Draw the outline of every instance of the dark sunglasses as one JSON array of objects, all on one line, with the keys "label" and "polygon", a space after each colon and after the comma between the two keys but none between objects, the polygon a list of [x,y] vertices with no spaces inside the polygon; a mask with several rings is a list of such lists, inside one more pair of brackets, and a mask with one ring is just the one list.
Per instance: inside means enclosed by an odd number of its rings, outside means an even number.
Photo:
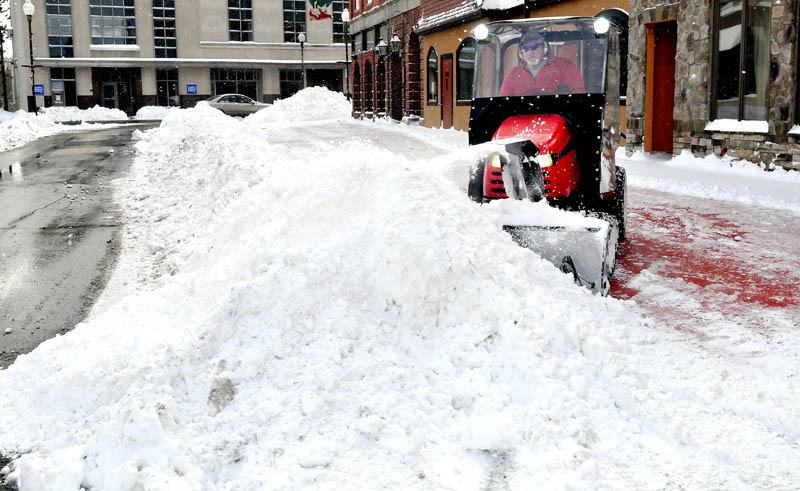
[{"label": "dark sunglasses", "polygon": [[521,46],[521,50],[524,51],[529,51],[534,50],[540,47],[542,47],[545,45],[542,43],[531,43],[529,44],[525,44]]}]

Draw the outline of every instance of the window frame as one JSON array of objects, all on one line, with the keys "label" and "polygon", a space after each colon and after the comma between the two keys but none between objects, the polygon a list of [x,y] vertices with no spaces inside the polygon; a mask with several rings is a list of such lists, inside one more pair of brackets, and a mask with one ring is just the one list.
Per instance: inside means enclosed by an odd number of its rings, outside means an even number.
[{"label": "window frame", "polygon": [[[135,4],[134,0],[89,0],[90,41],[92,46],[138,46],[137,35]],[[126,31],[124,36],[113,35],[107,36],[105,32],[113,32],[119,30]],[[121,20],[123,25],[116,25]],[[123,15],[118,15],[120,10]],[[110,1],[112,5],[106,5]],[[99,32],[99,36],[94,35]],[[116,42],[120,40],[124,42]]]},{"label": "window frame", "polygon": [[[177,29],[175,0],[153,0],[152,5],[153,34],[154,40],[154,50],[156,58],[177,58]],[[172,28],[167,25],[168,21],[172,21]],[[161,27],[157,26],[158,22],[162,22]],[[171,18],[167,15],[171,11]],[[163,45],[159,46],[160,40]],[[172,34],[169,37],[170,30]]]},{"label": "window frame", "polygon": [[[179,72],[177,68],[156,68],[156,105],[163,107],[180,107],[179,80]],[[166,92],[164,95],[166,98],[166,104],[161,104],[162,100],[161,99],[162,95],[160,91],[162,84],[166,88]],[[173,97],[177,97],[177,103],[173,104]]]},{"label": "window frame", "polygon": [[[300,33],[306,33],[308,24],[305,0],[283,0],[283,34],[285,43],[300,43],[297,38]],[[286,18],[290,12],[293,19],[290,23]],[[291,8],[287,10],[287,4],[291,4]],[[303,6],[298,9],[299,5]],[[287,28],[291,25],[291,29]]]},{"label": "window frame", "polygon": [[[721,24],[720,11],[722,0],[714,0],[713,3],[711,39],[712,38],[711,88],[709,114],[709,120],[720,119],[718,115],[719,65],[719,38]],[[739,76],[737,96],[738,100],[737,113],[737,121],[745,121],[745,92],[746,77],[742,76],[746,69],[746,57],[748,49],[747,29],[751,21],[749,9],[749,0],[740,0],[742,4],[742,11],[740,19],[739,66]],[[766,119],[750,121],[769,121],[769,79],[767,85],[767,103],[766,108],[767,112]],[[771,45],[771,25],[768,40]],[[770,19],[771,17],[772,7],[770,7]]]},{"label": "window frame", "polygon": [[[64,83],[64,97],[65,106],[77,106],[77,84],[76,69],[67,67],[50,67],[50,74],[51,88],[54,81],[60,81]],[[74,102],[71,104],[68,102]]]},{"label": "window frame", "polygon": [[332,43],[344,43],[344,23],[341,18],[344,7],[348,7],[349,0],[332,0],[332,11],[333,15],[332,22]]},{"label": "window frame", "polygon": [[[228,5],[227,9],[228,15],[228,25],[229,41],[234,42],[254,42],[254,22],[253,15],[252,0],[228,0]],[[235,19],[231,14],[237,12],[237,16]],[[234,28],[235,23],[238,23],[238,28]]]},{"label": "window frame", "polygon": [[[474,93],[474,82],[475,66],[477,50],[477,41],[471,37],[467,37],[460,44],[456,51],[456,65],[455,69],[456,77],[456,105],[461,106],[469,106],[471,105]],[[462,49],[467,47],[467,44],[472,44],[473,52],[471,75],[469,81],[469,98],[462,98],[462,78],[461,55]]]},{"label": "window frame", "polygon": [[[71,5],[69,0],[45,0],[46,22],[48,41],[48,53],[50,58],[74,58],[74,44]],[[51,30],[54,28],[59,29],[68,27],[69,31],[69,35],[64,35],[60,32],[55,33]],[[52,42],[57,39],[56,43]]]},{"label": "window frame", "polygon": [[[434,46],[430,46],[426,58],[426,83],[425,87],[426,99],[426,105],[431,106],[439,106],[439,61],[438,54]],[[431,83],[433,83],[433,97],[431,97]],[[433,60],[433,76],[431,73],[431,63]]]},{"label": "window frame", "polygon": [[[279,69],[279,90],[281,99],[290,97],[302,89],[303,77],[302,69]],[[296,87],[296,90],[292,90]]]}]

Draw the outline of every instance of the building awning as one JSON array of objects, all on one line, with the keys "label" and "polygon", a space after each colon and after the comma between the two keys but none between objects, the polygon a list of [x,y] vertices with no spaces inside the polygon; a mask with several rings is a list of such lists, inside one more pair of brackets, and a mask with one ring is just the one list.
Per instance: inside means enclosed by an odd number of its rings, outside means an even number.
[{"label": "building awning", "polygon": [[146,67],[151,68],[256,68],[271,67],[282,68],[299,69],[303,66],[307,69],[330,69],[345,68],[345,60],[321,61],[316,60],[312,61],[289,60],[237,59],[208,59],[186,58],[153,58],[121,57],[119,58],[36,58],[34,63],[38,66],[49,67],[93,67],[116,68]]}]

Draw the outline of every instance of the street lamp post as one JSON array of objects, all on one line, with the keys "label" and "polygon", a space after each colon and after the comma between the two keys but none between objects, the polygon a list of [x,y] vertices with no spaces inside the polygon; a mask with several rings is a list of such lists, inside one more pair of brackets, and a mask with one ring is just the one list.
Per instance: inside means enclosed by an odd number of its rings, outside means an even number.
[{"label": "street lamp post", "polygon": [[405,106],[404,102],[405,94],[404,88],[405,84],[404,56],[402,42],[395,31],[389,42],[391,52],[394,54],[398,54],[399,58],[401,83],[400,96],[400,103],[401,107],[400,109],[401,119],[405,114]]},{"label": "street lamp post", "polygon": [[306,88],[307,83],[306,80],[306,72],[304,66],[304,44],[306,40],[306,35],[302,32],[298,34],[298,40],[300,44],[301,50],[301,67],[303,83],[302,88]]},{"label": "street lamp post", "polygon": [[349,64],[350,60],[349,53],[349,47],[348,30],[349,26],[350,16],[349,10],[346,8],[341,12],[341,17],[343,24],[344,33],[345,51],[346,56],[345,57],[346,70],[345,73],[345,94],[347,99],[350,100],[351,96],[350,94],[349,75]]},{"label": "street lamp post", "polygon": [[38,108],[36,104],[35,85],[35,68],[32,39],[32,18],[35,12],[35,7],[31,1],[32,0],[25,0],[25,1],[22,7],[24,15],[27,17],[28,27],[30,62],[31,92],[33,104],[34,112],[38,114]]},{"label": "street lamp post", "polygon": [[6,35],[6,31],[10,32],[11,30],[6,28],[2,25],[0,25],[0,73],[2,77],[3,101],[3,108],[5,111],[9,111],[8,99],[7,80],[5,68],[4,52],[3,47],[4,42]]}]

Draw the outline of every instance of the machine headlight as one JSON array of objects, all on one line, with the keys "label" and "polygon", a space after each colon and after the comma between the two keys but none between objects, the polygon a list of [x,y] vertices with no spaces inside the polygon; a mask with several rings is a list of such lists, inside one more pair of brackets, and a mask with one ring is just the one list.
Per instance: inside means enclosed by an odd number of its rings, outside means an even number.
[{"label": "machine headlight", "polygon": [[494,153],[490,155],[488,162],[491,167],[500,168],[502,167],[501,158],[499,154],[498,153]]},{"label": "machine headlight", "polygon": [[477,40],[482,41],[488,38],[489,32],[488,27],[484,24],[480,24],[474,28],[473,33]]},{"label": "machine headlight", "polygon": [[534,161],[538,164],[540,168],[544,168],[552,166],[554,162],[551,153],[543,153],[534,157]]}]

